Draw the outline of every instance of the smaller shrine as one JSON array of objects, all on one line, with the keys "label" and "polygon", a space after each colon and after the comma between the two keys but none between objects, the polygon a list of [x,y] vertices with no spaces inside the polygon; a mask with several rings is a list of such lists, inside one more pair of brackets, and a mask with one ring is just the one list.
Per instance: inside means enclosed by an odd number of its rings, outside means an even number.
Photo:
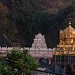
[{"label": "smaller shrine", "polygon": [[32,46],[29,51],[30,51],[30,53],[37,61],[38,62],[42,65],[40,66],[44,66],[45,67],[49,65],[50,63],[51,65],[51,60],[53,57],[53,53],[52,55],[53,51],[53,50],[49,48],[47,48],[47,47],[44,35],[43,36],[40,32],[39,34],[35,35],[34,41],[32,45]]},{"label": "smaller shrine", "polygon": [[38,35],[35,35],[34,41],[32,45],[32,48],[38,48],[36,49],[41,48],[46,48],[47,50],[47,46],[45,41],[44,34],[43,36],[40,32]]}]

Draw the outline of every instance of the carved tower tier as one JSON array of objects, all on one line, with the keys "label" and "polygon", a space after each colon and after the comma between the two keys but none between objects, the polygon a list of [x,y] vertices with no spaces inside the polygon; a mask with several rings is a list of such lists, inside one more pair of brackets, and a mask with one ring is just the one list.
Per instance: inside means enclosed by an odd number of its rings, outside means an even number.
[{"label": "carved tower tier", "polygon": [[32,48],[38,48],[36,49],[41,48],[47,48],[47,46],[45,41],[44,34],[43,36],[40,32],[38,35],[35,35],[34,41],[32,45]]}]

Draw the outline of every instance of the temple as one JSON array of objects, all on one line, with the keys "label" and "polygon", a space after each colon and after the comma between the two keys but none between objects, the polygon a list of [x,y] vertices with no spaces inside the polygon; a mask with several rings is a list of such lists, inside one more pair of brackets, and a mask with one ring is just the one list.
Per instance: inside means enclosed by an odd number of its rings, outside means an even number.
[{"label": "temple", "polygon": [[47,46],[45,41],[44,34],[43,36],[40,32],[38,35],[35,35],[34,41],[32,45],[32,48],[38,48],[36,49],[41,48],[46,48],[47,50]]},{"label": "temple", "polygon": [[59,37],[60,41],[59,44],[58,44],[56,49],[53,54],[54,56],[54,60],[53,58],[54,62],[56,59],[56,63],[60,64],[58,63],[62,64],[60,63],[65,64],[75,64],[74,62],[75,58],[75,29],[71,26],[71,22],[69,20],[69,25],[66,29],[62,30],[61,29],[59,35],[61,36]]},{"label": "temple", "polygon": [[[53,57],[53,53],[52,55],[53,51],[53,50],[49,48],[47,48],[47,47],[44,35],[43,36],[40,32],[39,34],[35,35],[34,41],[32,45],[32,46],[29,51],[32,51],[30,53],[37,61],[38,62],[42,65],[41,66],[44,66],[42,67],[47,66],[50,64],[51,64],[51,60]],[[45,65],[43,65],[43,64],[44,64]]]},{"label": "temple", "polygon": [[60,30],[60,40],[59,45],[57,45],[58,50],[59,49],[66,50],[75,50],[75,29],[71,26],[71,22],[69,20],[69,26],[64,30]]},{"label": "temple", "polygon": [[[71,26],[71,22],[69,20],[69,25],[66,29],[62,30],[61,29],[59,35],[61,36],[59,37],[60,41],[58,45],[57,46],[57,50],[56,48],[57,51],[56,52],[57,56],[59,53],[60,55],[63,54],[73,54],[71,55],[75,54],[75,50],[74,52],[75,48],[75,29]],[[55,53],[54,52],[54,54],[55,54]]]}]

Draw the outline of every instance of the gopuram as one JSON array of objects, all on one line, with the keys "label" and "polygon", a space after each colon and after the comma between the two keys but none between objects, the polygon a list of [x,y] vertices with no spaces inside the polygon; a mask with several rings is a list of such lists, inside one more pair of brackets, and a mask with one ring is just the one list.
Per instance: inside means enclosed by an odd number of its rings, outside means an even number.
[{"label": "gopuram", "polygon": [[47,46],[45,41],[44,34],[43,36],[40,32],[38,35],[35,35],[34,41],[32,45],[32,48],[38,48],[36,49],[42,48],[46,48],[47,50]]},{"label": "gopuram", "polygon": [[[36,57],[36,60],[40,62],[42,66],[46,67],[47,65],[51,63],[51,59],[53,58],[53,49],[47,48],[47,46],[44,35],[43,36],[40,32],[39,34],[35,35],[35,37],[31,48],[30,49],[31,53],[30,53],[35,59]],[[45,62],[45,63],[44,64],[44,62]]]}]

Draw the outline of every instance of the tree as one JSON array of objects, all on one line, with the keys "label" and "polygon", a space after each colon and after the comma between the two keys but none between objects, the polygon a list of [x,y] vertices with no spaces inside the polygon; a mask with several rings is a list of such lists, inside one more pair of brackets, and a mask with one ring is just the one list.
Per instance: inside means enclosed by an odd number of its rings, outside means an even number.
[{"label": "tree", "polygon": [[24,75],[22,74],[27,75],[31,75],[32,70],[38,69],[37,68],[38,66],[36,62],[33,58],[28,52],[27,50],[20,51],[18,50],[13,50],[9,53],[8,53],[6,58],[2,57],[4,58],[1,58],[0,66],[1,64],[0,69],[0,74],[5,75]]}]

